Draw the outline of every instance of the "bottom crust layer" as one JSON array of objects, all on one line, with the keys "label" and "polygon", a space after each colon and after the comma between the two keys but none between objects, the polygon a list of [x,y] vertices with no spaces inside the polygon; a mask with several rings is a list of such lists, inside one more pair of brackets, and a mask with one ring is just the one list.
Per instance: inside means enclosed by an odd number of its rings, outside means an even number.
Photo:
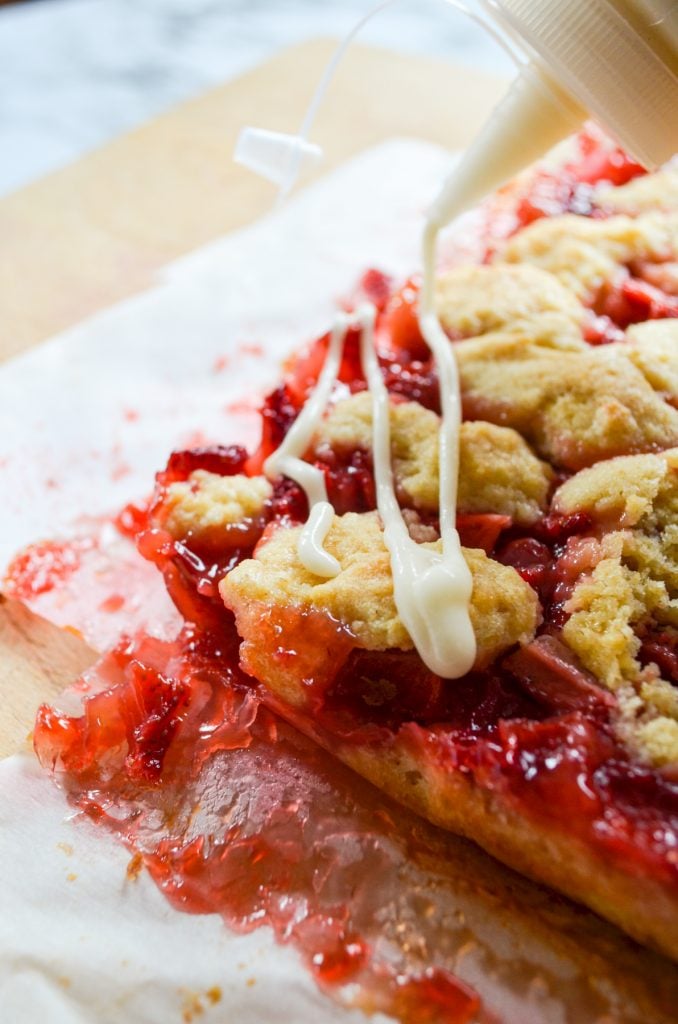
[{"label": "bottom crust layer", "polygon": [[578,838],[548,824],[519,814],[502,794],[481,788],[472,778],[461,773],[442,770],[413,755],[409,750],[342,742],[323,730],[298,710],[283,702],[268,689],[266,700],[269,706],[378,788],[436,825],[472,840],[503,863],[537,882],[548,885],[606,918],[639,942],[678,961],[678,890],[662,881],[622,870]]}]

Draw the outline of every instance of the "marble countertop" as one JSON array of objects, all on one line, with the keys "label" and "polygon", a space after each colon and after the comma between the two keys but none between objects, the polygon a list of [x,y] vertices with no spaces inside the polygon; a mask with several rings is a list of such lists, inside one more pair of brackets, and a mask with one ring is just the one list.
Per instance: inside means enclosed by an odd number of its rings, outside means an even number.
[{"label": "marble countertop", "polygon": [[[0,194],[9,192],[77,158],[80,154],[133,127],[178,102],[241,73],[283,47],[319,35],[341,37],[375,4],[375,0],[39,0],[31,3],[0,8]],[[430,54],[500,73],[511,73],[510,61],[483,32],[442,0],[402,0],[373,20],[361,34],[359,39],[398,50]]]}]

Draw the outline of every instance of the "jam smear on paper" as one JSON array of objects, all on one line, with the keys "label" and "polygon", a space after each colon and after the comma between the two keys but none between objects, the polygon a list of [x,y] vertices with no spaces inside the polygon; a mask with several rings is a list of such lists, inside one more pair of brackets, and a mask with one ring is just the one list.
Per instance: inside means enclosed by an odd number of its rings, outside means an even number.
[{"label": "jam smear on paper", "polygon": [[[443,909],[435,906],[434,881],[415,865],[429,827],[393,805],[264,708],[250,682],[237,667],[237,640],[234,630],[216,639],[188,627],[174,644],[144,637],[120,645],[83,678],[83,715],[74,718],[43,705],[35,725],[35,747],[42,764],[57,773],[73,804],[140,854],[153,879],[177,909],[198,913],[220,913],[231,927],[247,931],[267,923],[281,942],[294,943],[322,988],[334,991],[344,1003],[386,1013],[411,1024],[463,1024],[479,1018],[480,998],[454,974],[455,955],[467,939],[459,922],[446,933]],[[421,930],[416,916],[420,910],[429,923]]]},{"label": "jam smear on paper", "polygon": [[16,555],[7,570],[7,577],[11,582],[12,595],[18,599],[26,601],[55,589],[78,571],[83,553],[89,544],[81,540],[44,540],[30,545]]}]

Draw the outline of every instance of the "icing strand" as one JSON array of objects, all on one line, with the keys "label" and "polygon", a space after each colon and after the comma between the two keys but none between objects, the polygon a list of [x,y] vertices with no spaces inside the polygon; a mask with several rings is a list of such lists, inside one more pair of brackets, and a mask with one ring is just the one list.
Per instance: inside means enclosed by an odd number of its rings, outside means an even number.
[{"label": "icing strand", "polygon": [[322,500],[315,503],[310,509],[309,517],[301,533],[298,545],[298,556],[302,564],[311,572],[319,576],[330,577],[336,576],[341,568],[339,562],[328,552],[324,548],[324,543],[334,518],[334,507],[326,500]]},{"label": "icing strand", "polygon": [[310,511],[309,518],[303,529],[299,545],[299,554],[303,564],[318,576],[333,577],[341,570],[338,561],[322,547],[331,524],[333,511],[328,499],[324,475],[321,470],[304,461],[302,457],[307,450],[327,405],[339,372],[345,339],[350,320],[347,315],[338,313],[331,334],[326,358],[315,388],[277,450],[271,454],[264,464],[264,473],[270,481],[283,474],[295,482],[305,491]]},{"label": "icing strand", "polygon": [[436,221],[428,220],[423,237],[423,266],[424,270],[420,298],[419,324],[422,335],[434,356],[438,373],[442,417],[440,427],[439,446],[440,528],[444,546],[459,543],[456,528],[456,513],[459,460],[459,442],[462,417],[460,387],[457,363],[450,340],[442,329],[435,307],[435,249],[439,227]]},{"label": "icing strand", "polygon": [[[373,343],[374,307],[363,307],[358,314],[362,326],[361,360],[372,398],[373,456],[378,509],[384,526],[384,540],[390,554],[395,603],[399,615],[423,661],[433,672],[446,678],[459,678],[471,669],[476,655],[475,637],[469,614],[472,580],[454,524],[456,493],[456,462],[451,465],[452,472],[443,473],[444,459],[459,449],[455,439],[455,420],[446,424],[445,415],[454,410],[454,401],[444,402],[440,452],[441,505],[440,509],[442,553],[412,540],[395,495],[390,451],[390,401]],[[454,356],[447,338],[447,345],[439,360],[441,379],[448,386],[456,377]],[[442,535],[443,521],[446,525],[446,535]]]},{"label": "icing strand", "polygon": [[440,524],[442,552],[411,539],[396,497],[391,463],[390,398],[384,382],[374,344],[375,306],[363,305],[352,318],[339,313],[332,331],[327,356],[316,386],[279,448],[266,461],[263,469],[269,479],[284,474],[304,488],[309,504],[309,516],[299,538],[298,555],[303,565],[316,575],[329,578],[338,574],[341,565],[323,546],[334,517],[322,471],[302,460],[329,402],[338,375],[348,326],[353,322],[361,326],[360,357],[372,401],[372,439],[377,505],[384,527],[384,540],[390,556],[395,604],[400,617],[423,661],[431,671],[446,678],[459,678],[472,668],[476,654],[476,640],[468,611],[473,583],[455,526],[461,406],[457,366],[452,347],[436,316],[434,296],[435,244],[439,226],[431,220],[424,235],[424,279],[421,296],[420,317],[421,331],[435,358],[439,376],[442,414],[439,438]]}]

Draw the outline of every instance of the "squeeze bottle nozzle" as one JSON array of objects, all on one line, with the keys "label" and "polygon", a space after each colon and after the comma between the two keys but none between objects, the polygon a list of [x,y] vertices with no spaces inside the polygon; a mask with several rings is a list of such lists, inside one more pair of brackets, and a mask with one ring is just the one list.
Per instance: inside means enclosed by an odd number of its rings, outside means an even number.
[{"label": "squeeze bottle nozzle", "polygon": [[587,116],[586,111],[549,76],[535,65],[525,64],[506,95],[495,108],[480,133],[466,150],[445,183],[430,213],[430,218],[440,225],[448,223],[453,217],[479,201],[489,192],[515,175],[570,133],[578,130]]}]

